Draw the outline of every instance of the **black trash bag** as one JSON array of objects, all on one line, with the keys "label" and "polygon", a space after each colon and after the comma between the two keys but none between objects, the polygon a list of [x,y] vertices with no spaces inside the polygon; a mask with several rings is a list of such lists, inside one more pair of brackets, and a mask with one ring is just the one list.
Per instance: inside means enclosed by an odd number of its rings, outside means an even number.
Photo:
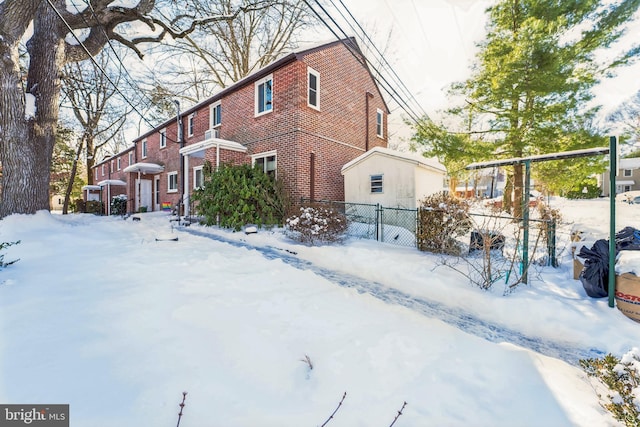
[{"label": "black trash bag", "polygon": [[632,227],[628,226],[622,230],[615,234],[616,247],[617,251],[626,250],[640,250],[640,231]]},{"label": "black trash bag", "polygon": [[583,246],[580,251],[578,256],[585,259],[584,267],[579,277],[588,296],[595,298],[608,297],[609,256],[609,244],[608,240],[600,239],[595,242],[593,246],[589,249]]}]

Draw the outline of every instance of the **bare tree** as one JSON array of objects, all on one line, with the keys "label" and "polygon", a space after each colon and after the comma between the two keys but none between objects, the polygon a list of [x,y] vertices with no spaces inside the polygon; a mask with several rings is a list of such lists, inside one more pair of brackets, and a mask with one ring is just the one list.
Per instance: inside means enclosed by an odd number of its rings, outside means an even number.
[{"label": "bare tree", "polygon": [[[0,219],[12,213],[33,213],[41,209],[49,209],[49,175],[60,107],[61,77],[65,64],[83,61],[99,53],[110,39],[134,50],[141,59],[143,54],[140,46],[146,43],[156,43],[169,38],[179,39],[188,36],[200,26],[217,21],[231,21],[248,12],[268,7],[275,0],[256,0],[235,9],[229,14],[210,16],[199,19],[194,15],[182,14],[182,4],[168,0],[139,0],[135,6],[111,6],[112,0],[91,0],[81,12],[67,10],[67,0],[5,0],[0,3],[0,114],[0,163],[3,167],[0,201]],[[22,40],[30,35],[26,47],[29,63],[26,76],[21,68],[19,52]],[[68,35],[72,33],[83,33],[82,43],[73,43]],[[131,23],[142,23],[148,33],[140,34],[140,25],[133,27]],[[167,17],[165,11],[171,11],[174,17]]]},{"label": "bare tree", "polygon": [[[162,75],[156,76],[165,88],[172,87],[174,92],[194,102],[207,97],[216,89],[223,88],[241,79],[275,60],[283,54],[297,47],[297,35],[312,22],[305,4],[302,0],[277,0],[269,8],[255,9],[234,20],[223,20],[213,21],[200,27],[188,36],[178,40],[170,46],[163,46],[164,54],[160,60],[162,64]],[[190,13],[200,16],[229,15],[241,2],[237,0],[187,0],[183,7]]]}]

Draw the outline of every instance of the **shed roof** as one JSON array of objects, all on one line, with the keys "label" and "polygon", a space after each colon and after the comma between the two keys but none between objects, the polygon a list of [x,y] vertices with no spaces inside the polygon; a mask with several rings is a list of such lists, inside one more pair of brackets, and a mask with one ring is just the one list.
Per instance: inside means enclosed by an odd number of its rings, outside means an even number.
[{"label": "shed roof", "polygon": [[371,156],[383,156],[389,158],[414,164],[419,167],[423,167],[432,170],[446,174],[446,168],[441,163],[434,159],[427,158],[417,153],[407,153],[381,147],[374,147],[374,148],[366,152],[342,166],[341,173],[344,175],[347,170],[364,161]]}]

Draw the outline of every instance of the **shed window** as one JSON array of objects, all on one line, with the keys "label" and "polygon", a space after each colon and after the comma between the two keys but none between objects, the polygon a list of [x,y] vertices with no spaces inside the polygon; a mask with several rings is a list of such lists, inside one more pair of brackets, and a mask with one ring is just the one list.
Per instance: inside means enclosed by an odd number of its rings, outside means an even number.
[{"label": "shed window", "polygon": [[371,193],[382,193],[383,191],[383,175],[381,174],[379,175],[371,175],[370,178],[370,183]]}]

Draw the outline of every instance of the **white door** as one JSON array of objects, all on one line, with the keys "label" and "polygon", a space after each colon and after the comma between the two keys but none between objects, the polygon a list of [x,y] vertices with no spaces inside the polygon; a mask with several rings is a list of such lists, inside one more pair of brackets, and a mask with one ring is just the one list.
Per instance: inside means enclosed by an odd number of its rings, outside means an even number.
[{"label": "white door", "polygon": [[139,212],[141,207],[147,209],[145,210],[150,211],[152,206],[152,180],[136,180],[136,211]]}]

